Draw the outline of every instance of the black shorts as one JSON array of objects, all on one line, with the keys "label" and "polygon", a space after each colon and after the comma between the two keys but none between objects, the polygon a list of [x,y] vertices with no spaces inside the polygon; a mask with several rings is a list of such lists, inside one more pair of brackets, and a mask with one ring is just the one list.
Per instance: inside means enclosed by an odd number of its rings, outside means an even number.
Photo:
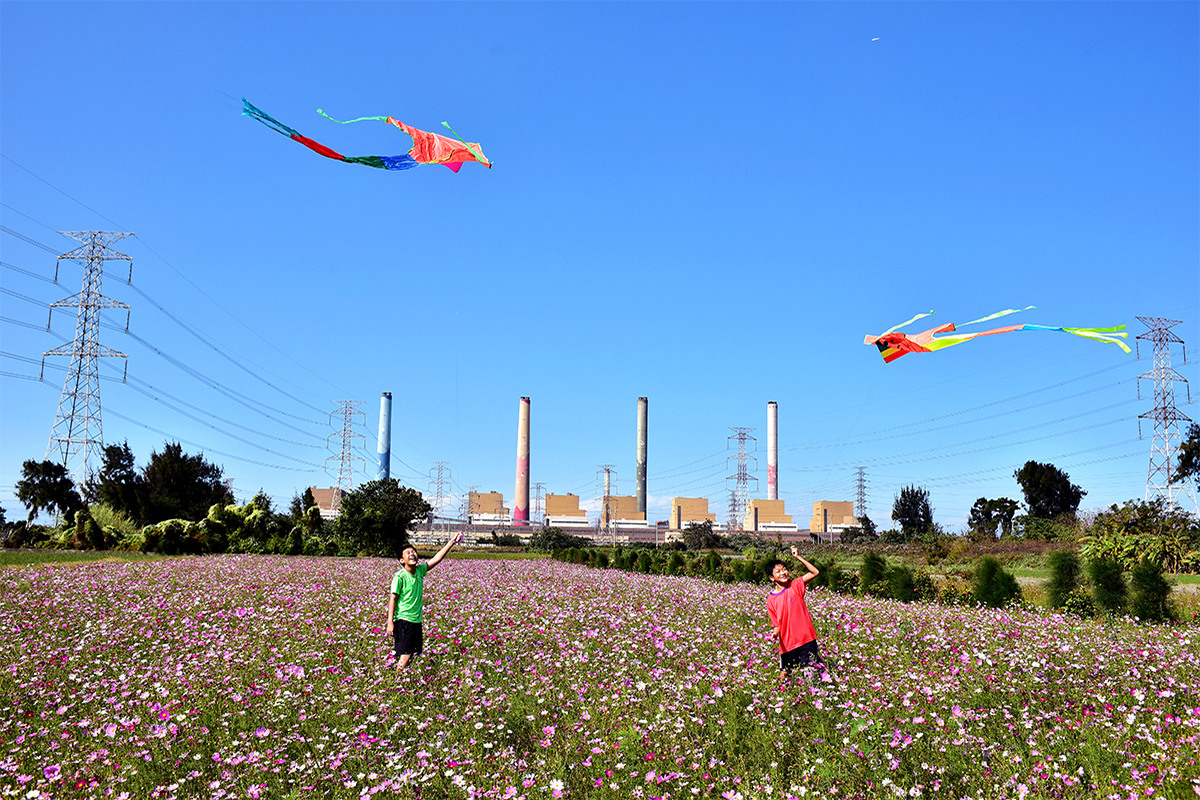
[{"label": "black shorts", "polygon": [[817,642],[813,640],[790,650],[780,655],[780,668],[784,671],[789,671],[798,667],[821,663]]},{"label": "black shorts", "polygon": [[400,619],[395,619],[393,626],[395,653],[396,658],[406,654],[420,654],[422,650],[423,637],[422,624]]}]

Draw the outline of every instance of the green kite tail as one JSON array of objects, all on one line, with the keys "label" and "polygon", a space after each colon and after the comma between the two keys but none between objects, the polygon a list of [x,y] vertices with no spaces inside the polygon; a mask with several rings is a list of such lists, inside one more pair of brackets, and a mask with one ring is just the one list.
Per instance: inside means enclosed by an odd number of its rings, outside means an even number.
[{"label": "green kite tail", "polygon": [[339,124],[349,124],[364,121],[387,121],[388,117],[386,116],[377,116],[361,117],[356,119],[344,121],[337,120],[325,113],[322,109],[318,108],[317,113],[328,120],[333,121]]},{"label": "green kite tail", "polygon": [[475,156],[482,161],[484,160],[481,153],[478,152],[465,140],[444,120],[441,124],[453,133],[458,140]]}]

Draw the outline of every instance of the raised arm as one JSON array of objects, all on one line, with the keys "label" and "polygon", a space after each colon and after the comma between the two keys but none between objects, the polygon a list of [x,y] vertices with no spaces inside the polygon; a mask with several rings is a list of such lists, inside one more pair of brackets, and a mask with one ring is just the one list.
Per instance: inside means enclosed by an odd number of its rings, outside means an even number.
[{"label": "raised arm", "polygon": [[801,556],[796,546],[791,546],[791,554],[807,568],[807,573],[799,578],[806,584],[810,582],[820,574],[819,569]]},{"label": "raised arm", "polygon": [[462,540],[462,534],[459,532],[451,536],[447,543],[426,563],[428,570],[432,569],[442,561],[451,548]]}]

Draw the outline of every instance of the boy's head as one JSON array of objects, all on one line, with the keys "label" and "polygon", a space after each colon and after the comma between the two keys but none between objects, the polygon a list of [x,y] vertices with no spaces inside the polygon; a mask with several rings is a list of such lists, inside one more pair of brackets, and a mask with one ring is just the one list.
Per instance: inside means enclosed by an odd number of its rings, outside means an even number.
[{"label": "boy's head", "polygon": [[769,579],[778,586],[785,586],[790,580],[790,574],[787,565],[781,560],[777,559],[773,559],[767,562],[765,571]]},{"label": "boy's head", "polygon": [[407,546],[402,550],[401,557],[402,564],[415,566],[419,560],[419,556],[415,548],[411,546]]}]

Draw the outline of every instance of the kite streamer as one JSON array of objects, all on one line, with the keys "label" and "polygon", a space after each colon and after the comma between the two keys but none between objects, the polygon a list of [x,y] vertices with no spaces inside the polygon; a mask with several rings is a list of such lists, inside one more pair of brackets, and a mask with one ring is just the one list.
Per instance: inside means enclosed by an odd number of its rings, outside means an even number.
[{"label": "kite streamer", "polygon": [[[330,148],[304,136],[258,109],[243,97],[243,115],[257,120],[271,129],[300,143],[323,156],[348,163],[353,163],[386,170],[406,170],[425,164],[441,164],[457,173],[464,162],[473,161],[480,163],[489,168],[493,165],[483,155],[480,145],[416,129],[390,116],[364,117],[343,122],[332,118],[318,108],[318,113],[325,118],[340,124],[349,124],[362,121],[382,121],[395,126],[413,139],[414,145],[406,154],[398,156],[345,156]],[[453,129],[443,121],[444,126],[453,133]]]},{"label": "kite streamer", "polygon": [[[930,311],[913,317],[878,336],[867,335],[863,344],[874,344],[878,349],[887,364],[908,353],[927,353],[947,348],[979,337],[1018,331],[1049,331],[1067,333],[1105,343],[1115,344],[1128,354],[1132,351],[1123,340],[1127,337],[1124,325],[1112,327],[1094,328],[1083,328],[1048,326],[1028,324],[1007,326],[974,333],[954,333],[957,329],[952,322],[911,335],[897,333],[898,329],[934,313]],[[1024,309],[1007,309],[964,324],[969,325],[988,321],[1035,307],[1031,306]]]}]

